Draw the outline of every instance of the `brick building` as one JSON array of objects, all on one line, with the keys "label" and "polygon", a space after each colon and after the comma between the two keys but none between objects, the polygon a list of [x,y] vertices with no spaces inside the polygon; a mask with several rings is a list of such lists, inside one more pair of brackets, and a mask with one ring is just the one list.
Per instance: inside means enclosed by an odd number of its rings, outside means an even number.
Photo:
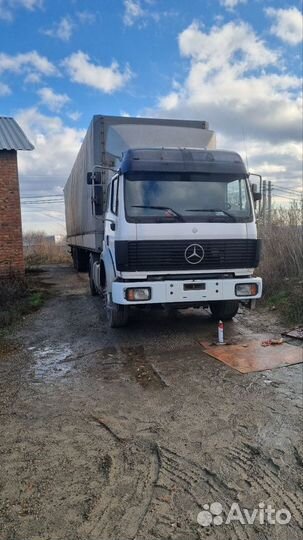
[{"label": "brick building", "polygon": [[19,187],[17,157],[17,150],[31,150],[34,148],[13,118],[5,117],[0,117],[0,278],[23,274],[24,272],[24,265],[22,241],[22,230]]}]

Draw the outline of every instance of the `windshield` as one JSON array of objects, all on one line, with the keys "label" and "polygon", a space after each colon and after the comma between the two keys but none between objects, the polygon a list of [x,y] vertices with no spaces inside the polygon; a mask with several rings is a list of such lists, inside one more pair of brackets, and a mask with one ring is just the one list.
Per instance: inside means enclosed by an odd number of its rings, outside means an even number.
[{"label": "windshield", "polygon": [[247,181],[243,175],[203,173],[177,173],[145,172],[133,172],[125,174],[125,201],[126,217],[128,221],[145,223],[182,221],[183,222],[247,222],[252,220],[252,212]]}]

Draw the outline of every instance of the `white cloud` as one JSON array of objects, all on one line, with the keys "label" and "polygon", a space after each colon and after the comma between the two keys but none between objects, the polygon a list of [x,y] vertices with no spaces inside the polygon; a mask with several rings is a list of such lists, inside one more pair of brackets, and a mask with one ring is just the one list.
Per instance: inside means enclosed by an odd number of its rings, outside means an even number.
[{"label": "white cloud", "polygon": [[67,69],[72,81],[92,87],[109,94],[120,89],[129,81],[132,76],[132,72],[128,66],[125,67],[124,71],[121,71],[117,62],[113,62],[109,67],[94,64],[90,60],[90,56],[81,51],[78,51],[65,59],[63,63]]},{"label": "white cloud", "polygon": [[159,100],[160,107],[168,111],[174,110],[178,105],[180,100],[180,96],[177,92],[173,91]]},{"label": "white cloud", "polygon": [[76,122],[77,121],[81,118],[82,114],[81,112],[77,111],[72,111],[68,113],[68,117],[72,120]]},{"label": "white cloud", "polygon": [[80,11],[76,13],[76,15],[81,25],[82,24],[93,24],[96,20],[96,14],[85,10],[84,11]]},{"label": "white cloud", "polygon": [[32,10],[42,7],[43,3],[43,0],[10,0],[10,4],[18,6],[19,5],[27,9]]},{"label": "white cloud", "polygon": [[235,67],[238,72],[256,68],[270,64],[274,64],[278,58],[278,54],[266,47],[260,38],[259,40],[251,27],[247,23],[241,22],[237,23],[233,22],[228,23],[220,27],[214,26],[209,33],[203,32],[200,28],[198,24],[194,22],[185,30],[179,36],[179,45],[181,54],[203,64],[208,73],[223,67],[227,63]]},{"label": "white cloud", "polygon": [[44,56],[39,55],[36,50],[31,52],[18,54],[14,56],[4,53],[0,53],[0,74],[6,71],[10,71],[16,73],[20,73],[24,71],[28,71],[32,72],[33,69],[37,73],[49,76],[57,74],[57,70],[55,66]]},{"label": "white cloud", "polygon": [[65,41],[69,41],[72,35],[74,27],[75,26],[72,20],[68,17],[62,17],[59,22],[54,24],[51,28],[44,30],[43,31],[44,34],[51,37],[61,39],[59,40]]},{"label": "white cloud", "polygon": [[36,84],[40,83],[41,82],[41,78],[40,74],[33,72],[31,72],[27,74],[24,80],[25,83]]},{"label": "white cloud", "polygon": [[90,25],[94,23],[96,19],[96,14],[85,10],[76,12],[75,17],[66,16],[62,17],[59,21],[55,23],[49,28],[40,30],[42,33],[50,37],[59,39],[63,41],[68,42],[71,38],[74,31],[79,25]]},{"label": "white cloud", "polygon": [[47,87],[43,87],[37,92],[41,99],[41,103],[45,105],[53,112],[59,112],[65,104],[66,105],[71,99],[65,94],[58,94],[54,92],[52,88]]},{"label": "white cloud", "polygon": [[292,7],[288,9],[279,9],[269,8],[265,9],[266,14],[273,19],[274,23],[271,27],[270,32],[275,35],[283,41],[291,45],[298,45],[303,39],[303,18],[301,13],[296,7]]},{"label": "white cloud", "polygon": [[[244,151],[246,146],[251,157],[251,165],[258,168],[262,174],[262,165],[266,165],[265,170],[269,175],[269,163],[272,168],[270,172],[272,180],[296,183],[300,182],[301,119],[301,78],[287,74],[281,53],[274,50],[266,45],[248,24],[239,21],[212,27],[208,33],[199,27],[197,23],[193,23],[179,35],[180,54],[188,61],[188,71],[183,81],[178,84],[172,80],[171,91],[160,97],[157,108],[146,113],[163,117],[200,119],[210,121],[210,127],[218,132],[219,147],[223,143],[227,148]],[[246,145],[242,141],[246,138]]]},{"label": "white cloud", "polygon": [[[35,148],[32,152],[21,152],[18,156],[21,191],[23,195],[49,195],[61,193],[69,174],[85,134],[85,130],[72,128],[63,123],[62,119],[57,116],[42,115],[36,108],[30,108],[21,111],[15,116],[16,120],[25,132],[30,141],[34,144]],[[64,205],[60,205],[38,209],[34,215],[34,206],[23,207],[24,230],[30,230],[34,228],[35,223],[38,223],[37,227],[55,233],[64,233]],[[50,212],[49,216],[43,215]]]},{"label": "white cloud", "polygon": [[248,1],[246,0],[220,0],[220,4],[229,10],[233,10],[237,5],[242,4],[244,4]]},{"label": "white cloud", "polygon": [[124,0],[124,8],[125,10],[123,18],[124,24],[128,26],[132,26],[136,21],[137,20],[145,16],[145,10],[143,9],[139,0]]},{"label": "white cloud", "polygon": [[11,91],[8,85],[4,83],[0,82],[0,96],[6,96],[12,93],[11,92]]},{"label": "white cloud", "polygon": [[24,8],[28,10],[32,11],[43,6],[43,0],[0,0],[0,19],[8,21],[12,21],[14,17],[14,13],[15,9],[20,8]]},{"label": "white cloud", "polygon": [[174,10],[167,10],[159,11],[161,10],[150,9],[154,2],[153,0],[123,0],[124,8],[123,21],[126,26],[132,26],[135,24],[137,24],[139,28],[145,27],[149,19],[155,22],[159,22],[162,18],[167,17],[171,17],[179,14]]},{"label": "white cloud", "polygon": [[[32,108],[21,110],[15,117],[29,139],[36,146],[34,151],[26,153],[20,153],[20,174],[33,175],[33,178],[40,174],[44,177],[49,176],[47,189],[51,188],[51,192],[58,184],[56,177],[63,176],[63,180],[67,179],[75,158],[85,134],[85,130],[72,128],[65,125],[60,117],[45,115],[39,112],[37,108],[33,107]],[[34,180],[37,185],[38,180]]]}]

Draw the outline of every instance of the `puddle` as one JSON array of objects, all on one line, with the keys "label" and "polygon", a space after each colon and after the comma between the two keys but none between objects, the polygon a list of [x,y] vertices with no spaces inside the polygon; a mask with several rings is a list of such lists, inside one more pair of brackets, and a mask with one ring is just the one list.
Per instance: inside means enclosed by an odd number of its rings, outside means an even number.
[{"label": "puddle", "polygon": [[27,351],[30,353],[33,360],[29,373],[31,380],[35,382],[52,382],[56,380],[68,381],[69,374],[75,371],[75,366],[81,364],[81,368],[94,375],[94,378],[99,377],[104,381],[123,380],[128,380],[135,379],[142,387],[146,388],[150,386],[162,388],[168,386],[154,366],[150,363],[146,357],[144,347],[140,346],[131,347],[127,346],[115,347],[107,347],[93,351],[88,352],[77,356],[67,344],[54,345],[46,345],[42,347],[28,347]]},{"label": "puddle", "polygon": [[72,363],[64,363],[65,360],[72,355],[72,351],[68,345],[49,346],[51,345],[40,348],[32,347],[28,349],[33,356],[35,363],[32,367],[34,379],[41,380],[46,382],[66,377],[73,368]]}]

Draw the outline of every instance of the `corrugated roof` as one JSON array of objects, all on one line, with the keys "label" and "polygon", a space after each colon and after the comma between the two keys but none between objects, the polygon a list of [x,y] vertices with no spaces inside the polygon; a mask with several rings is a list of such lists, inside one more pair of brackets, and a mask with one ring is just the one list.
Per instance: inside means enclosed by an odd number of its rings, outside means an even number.
[{"label": "corrugated roof", "polygon": [[0,117],[0,150],[33,150],[34,147],[27,138],[22,130],[15,120],[11,117]]}]

